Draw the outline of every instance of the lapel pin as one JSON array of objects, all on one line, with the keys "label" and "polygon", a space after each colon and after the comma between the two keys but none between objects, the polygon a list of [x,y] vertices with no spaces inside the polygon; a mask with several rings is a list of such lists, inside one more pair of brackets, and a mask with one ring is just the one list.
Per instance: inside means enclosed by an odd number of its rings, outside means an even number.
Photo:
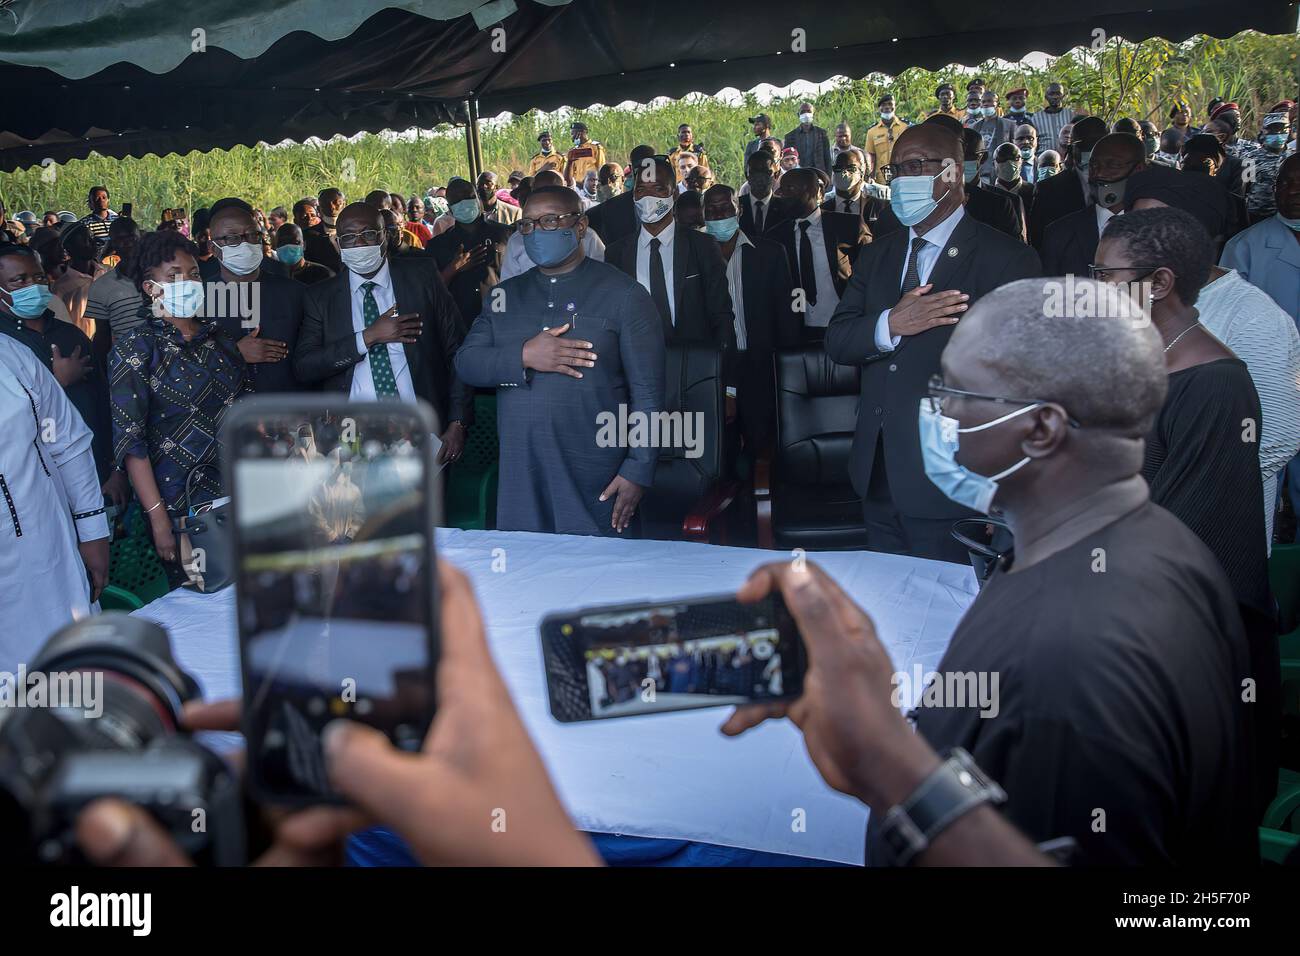
[{"label": "lapel pin", "polygon": [[958,254],[958,248],[952,245],[947,251],[947,255],[950,257],[956,257]]}]

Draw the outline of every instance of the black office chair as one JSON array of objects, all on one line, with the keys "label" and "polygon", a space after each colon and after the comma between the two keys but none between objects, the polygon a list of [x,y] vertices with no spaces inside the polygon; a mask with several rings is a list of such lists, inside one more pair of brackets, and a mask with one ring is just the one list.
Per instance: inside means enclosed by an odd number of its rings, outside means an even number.
[{"label": "black office chair", "polygon": [[682,416],[671,421],[673,428],[685,428],[690,415],[690,433],[697,443],[696,450],[685,448],[679,440],[676,447],[660,448],[652,487],[647,490],[640,507],[642,537],[665,540],[726,541],[725,524],[718,519],[739,493],[739,483],[726,473],[724,450],[725,410],[721,352],[715,347],[704,345],[685,345],[666,348],[664,411]]},{"label": "black office chair", "polygon": [[865,549],[867,545],[861,501],[849,482],[848,462],[857,420],[859,396],[859,368],[836,365],[818,345],[778,351],[775,356],[777,399],[777,440],[772,460],[760,460],[755,469],[755,491],[760,547],[783,549],[828,550]]}]

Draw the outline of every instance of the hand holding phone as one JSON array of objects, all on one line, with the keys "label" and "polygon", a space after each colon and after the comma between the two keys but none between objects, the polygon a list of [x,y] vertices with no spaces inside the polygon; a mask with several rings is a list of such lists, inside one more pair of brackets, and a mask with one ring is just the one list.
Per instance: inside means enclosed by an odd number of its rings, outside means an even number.
[{"label": "hand holding phone", "polygon": [[290,395],[252,399],[235,406],[226,422],[227,468],[235,515],[236,583],[244,693],[244,721],[251,789],[262,801],[298,805],[341,801],[329,782],[319,735],[329,722],[341,716],[377,727],[402,750],[417,751],[434,715],[437,648],[432,529],[436,523],[429,435],[437,428],[425,406],[402,403],[352,403]]}]

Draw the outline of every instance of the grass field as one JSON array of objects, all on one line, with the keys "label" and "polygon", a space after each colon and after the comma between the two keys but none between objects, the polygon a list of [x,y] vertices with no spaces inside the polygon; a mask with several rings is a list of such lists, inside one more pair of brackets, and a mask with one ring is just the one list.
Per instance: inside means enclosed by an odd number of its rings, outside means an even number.
[{"label": "grass field", "polygon": [[[934,106],[933,89],[947,79],[964,92],[965,78],[980,73],[998,93],[1022,85],[1030,90],[1030,109],[1042,104],[1042,90],[1052,78],[1067,83],[1069,102],[1112,120],[1126,115],[1165,125],[1170,103],[1181,98],[1193,105],[1193,122],[1203,122],[1205,106],[1215,95],[1240,102],[1244,115],[1243,131],[1254,133],[1259,117],[1276,101],[1297,96],[1297,37],[1244,33],[1228,40],[1199,38],[1177,45],[1157,40],[1136,45],[1114,40],[1098,50],[1081,48],[1056,59],[1047,69],[994,63],[963,70],[909,70],[893,78],[878,74],[828,85],[814,100],[818,124],[830,130],[841,121],[852,123],[854,143],[861,144],[867,126],[875,120],[877,98],[887,90],[896,96],[900,116],[914,121]],[[87,189],[100,183],[110,188],[114,209],[130,200],[143,227],[155,227],[162,207],[181,206],[191,211],[224,196],[238,195],[266,209],[290,203],[327,185],[340,185],[351,200],[379,187],[407,194],[464,174],[467,166],[463,132],[451,129],[402,135],[368,134],[349,140],[114,160],[99,156],[0,176],[0,192],[10,212],[70,209],[83,214]],[[799,97],[759,104],[752,96],[735,103],[695,94],[684,99],[626,109],[600,108],[547,114],[529,113],[483,124],[481,138],[486,167],[504,173],[524,166],[536,148],[537,131],[549,127],[562,150],[572,118],[583,118],[614,161],[624,162],[633,146],[645,141],[666,151],[674,144],[678,123],[691,122],[721,182],[739,182],[745,142],[753,136],[746,118],[761,109],[771,115],[778,135],[795,127]]]}]

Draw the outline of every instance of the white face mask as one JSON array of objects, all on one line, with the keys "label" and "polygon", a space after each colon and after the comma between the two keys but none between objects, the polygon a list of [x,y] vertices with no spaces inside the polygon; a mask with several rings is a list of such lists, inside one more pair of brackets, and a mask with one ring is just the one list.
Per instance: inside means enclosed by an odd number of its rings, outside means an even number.
[{"label": "white face mask", "polygon": [[260,266],[262,258],[262,248],[260,244],[248,242],[244,242],[231,247],[219,247],[221,262],[230,272],[239,275],[247,275],[253,272]]},{"label": "white face mask", "polygon": [[673,208],[674,202],[673,197],[644,196],[635,200],[638,219],[643,223],[648,223],[652,224],[661,221]]},{"label": "white face mask", "polygon": [[799,113],[799,120],[802,125],[810,125],[813,120],[813,113],[809,112]]},{"label": "white face mask", "polygon": [[351,272],[364,276],[373,274],[379,270],[384,261],[384,246],[382,242],[377,245],[341,249],[340,253],[343,263]]}]

